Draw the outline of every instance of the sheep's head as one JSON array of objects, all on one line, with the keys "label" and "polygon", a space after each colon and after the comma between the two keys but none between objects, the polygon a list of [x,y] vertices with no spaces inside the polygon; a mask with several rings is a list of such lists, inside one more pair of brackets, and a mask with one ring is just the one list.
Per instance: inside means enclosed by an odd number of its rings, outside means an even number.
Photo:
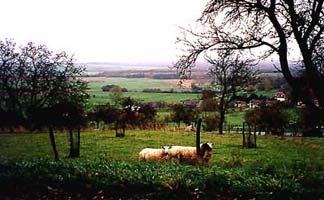
[{"label": "sheep's head", "polygon": [[162,150],[163,154],[167,155],[169,153],[169,149],[173,148],[170,146],[162,146]]},{"label": "sheep's head", "polygon": [[212,143],[205,143],[201,145],[201,150],[202,154],[201,154],[204,160],[204,161],[208,162],[210,159],[212,155]]}]

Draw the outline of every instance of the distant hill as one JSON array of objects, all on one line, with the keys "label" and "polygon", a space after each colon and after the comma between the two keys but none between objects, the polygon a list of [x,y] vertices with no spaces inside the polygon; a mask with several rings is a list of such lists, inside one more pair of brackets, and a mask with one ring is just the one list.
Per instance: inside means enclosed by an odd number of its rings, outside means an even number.
[{"label": "distant hill", "polygon": [[168,69],[170,65],[169,65],[166,63],[122,63],[104,62],[91,62],[87,63],[78,63],[81,65],[85,65],[87,69],[87,71],[91,72],[95,72],[114,71],[130,71],[128,70],[134,71],[153,70],[157,70]]},{"label": "distant hill", "polygon": [[[128,71],[156,71],[154,70],[163,71],[174,71],[174,69],[172,69],[173,63],[166,63],[168,62],[160,63],[128,63],[100,62],[90,62],[88,63],[78,63],[79,65],[83,65],[87,67],[87,72],[91,73],[98,72],[96,73],[107,72]],[[280,67],[279,62],[263,61],[259,63],[258,63],[256,67],[258,69],[262,72],[264,73],[268,73],[277,72],[276,66]],[[195,71],[205,71],[209,69],[211,65],[205,62],[198,62],[193,69]]]}]

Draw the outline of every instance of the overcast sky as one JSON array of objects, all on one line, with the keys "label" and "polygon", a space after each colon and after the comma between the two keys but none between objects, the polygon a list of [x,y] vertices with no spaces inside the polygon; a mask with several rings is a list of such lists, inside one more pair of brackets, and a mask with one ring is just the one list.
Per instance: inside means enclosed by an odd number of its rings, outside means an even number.
[{"label": "overcast sky", "polygon": [[193,24],[200,15],[206,3],[206,0],[54,0],[0,0],[1,9],[0,16],[1,21],[0,32],[0,39],[12,38],[19,44],[24,44],[30,41],[47,45],[51,50],[58,51],[66,50],[69,54],[74,54],[78,62],[126,62],[130,63],[161,62],[171,62],[176,60],[176,55],[180,53],[175,44],[176,37],[180,34],[179,26],[187,27],[189,24]]}]

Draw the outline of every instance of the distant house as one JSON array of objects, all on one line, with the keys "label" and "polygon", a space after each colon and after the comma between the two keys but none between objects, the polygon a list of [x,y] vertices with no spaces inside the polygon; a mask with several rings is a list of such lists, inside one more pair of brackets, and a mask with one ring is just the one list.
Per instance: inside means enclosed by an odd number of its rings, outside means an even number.
[{"label": "distant house", "polygon": [[244,101],[237,100],[233,102],[235,108],[247,108],[248,106],[246,102]]},{"label": "distant house", "polygon": [[251,108],[256,108],[261,107],[259,106],[263,103],[261,102],[265,102],[263,100],[255,99],[251,99],[248,104],[248,107]]},{"label": "distant house", "polygon": [[287,95],[286,97],[285,93],[281,92],[279,92],[275,93],[272,97],[274,97],[272,98],[278,101],[283,102],[287,100]]}]

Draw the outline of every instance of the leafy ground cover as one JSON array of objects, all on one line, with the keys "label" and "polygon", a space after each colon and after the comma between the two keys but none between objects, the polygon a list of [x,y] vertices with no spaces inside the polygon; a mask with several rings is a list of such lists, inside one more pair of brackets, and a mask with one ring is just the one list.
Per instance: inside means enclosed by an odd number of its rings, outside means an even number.
[{"label": "leafy ground cover", "polygon": [[303,138],[307,143],[316,145],[304,145],[288,138],[269,136],[258,136],[256,149],[244,149],[241,145],[241,136],[237,134],[220,135],[213,133],[202,133],[202,142],[209,141],[214,143],[213,156],[208,166],[194,165],[187,165],[175,163],[154,163],[137,161],[138,153],[143,147],[154,147],[158,148],[163,145],[194,145],[195,136],[192,132],[174,131],[150,131],[128,130],[125,138],[116,138],[113,131],[101,131],[83,132],[81,139],[81,158],[74,160],[66,158],[68,154],[68,138],[66,133],[60,133],[56,134],[61,161],[57,162],[52,161],[52,154],[47,134],[0,134],[0,197],[36,199],[42,198],[57,199],[66,198],[79,199],[83,198],[112,199],[118,198],[127,199],[161,199],[165,198],[174,199],[195,199],[199,197],[203,199],[247,199],[251,198],[264,199],[324,199],[324,156],[323,149],[323,138]]}]

